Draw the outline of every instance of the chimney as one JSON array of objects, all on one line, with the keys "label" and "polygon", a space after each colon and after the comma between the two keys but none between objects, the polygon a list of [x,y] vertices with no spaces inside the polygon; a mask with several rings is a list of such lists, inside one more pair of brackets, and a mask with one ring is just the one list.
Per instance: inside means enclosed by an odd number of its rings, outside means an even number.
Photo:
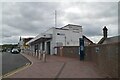
[{"label": "chimney", "polygon": [[107,30],[106,25],[103,29],[103,34],[104,38],[107,38],[107,34],[108,28]]}]

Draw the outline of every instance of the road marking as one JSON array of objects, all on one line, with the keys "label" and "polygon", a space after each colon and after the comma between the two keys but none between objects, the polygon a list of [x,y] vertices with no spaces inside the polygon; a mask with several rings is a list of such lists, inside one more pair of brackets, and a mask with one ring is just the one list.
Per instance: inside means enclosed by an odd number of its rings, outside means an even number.
[{"label": "road marking", "polygon": [[[29,64],[31,63],[26,63],[26,65],[19,68],[7,73],[6,74],[2,76],[2,78],[6,78],[13,75],[13,74],[17,74],[16,73],[21,71],[31,66],[32,64],[33,63]],[[1,78],[1,77],[0,76],[0,78]]]},{"label": "road marking", "polygon": [[0,78],[6,78],[13,75],[18,72],[23,70],[33,65],[33,63],[27,56],[26,58],[24,54],[20,54],[22,55],[27,59],[31,62],[30,63],[26,63],[26,65],[17,69],[8,73],[10,74],[8,75],[4,74],[7,76],[2,75],[4,76],[0,76]]}]

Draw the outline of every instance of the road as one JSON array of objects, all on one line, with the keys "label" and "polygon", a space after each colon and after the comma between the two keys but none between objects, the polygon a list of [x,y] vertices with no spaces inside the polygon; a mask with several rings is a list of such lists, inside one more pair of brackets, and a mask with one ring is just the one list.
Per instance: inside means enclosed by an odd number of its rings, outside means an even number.
[{"label": "road", "polygon": [[2,55],[0,51],[0,76],[2,76]]},{"label": "road", "polygon": [[9,52],[3,52],[2,55],[2,75],[3,75],[14,70],[23,66],[27,64],[25,63],[30,63],[30,61],[20,54],[13,54]]}]

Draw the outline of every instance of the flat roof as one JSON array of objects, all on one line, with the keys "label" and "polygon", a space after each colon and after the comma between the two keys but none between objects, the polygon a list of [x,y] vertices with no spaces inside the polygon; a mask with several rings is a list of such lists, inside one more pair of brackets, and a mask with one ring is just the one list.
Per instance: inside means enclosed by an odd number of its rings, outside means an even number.
[{"label": "flat roof", "polygon": [[67,25],[61,28],[63,28],[68,26],[72,26],[81,27],[83,27],[79,25],[69,24]]}]

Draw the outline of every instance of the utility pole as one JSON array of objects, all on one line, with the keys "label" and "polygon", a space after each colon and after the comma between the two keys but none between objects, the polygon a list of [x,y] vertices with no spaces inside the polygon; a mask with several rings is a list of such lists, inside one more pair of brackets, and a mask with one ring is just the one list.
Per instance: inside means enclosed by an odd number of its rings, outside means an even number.
[{"label": "utility pole", "polygon": [[[54,25],[55,26],[53,30],[53,45],[56,46],[56,33],[57,21],[57,11],[55,9],[54,18],[54,22],[55,20]],[[57,53],[54,47],[54,52],[52,53],[56,54]]]},{"label": "utility pole", "polygon": [[55,9],[55,29],[57,26],[57,11]]}]

